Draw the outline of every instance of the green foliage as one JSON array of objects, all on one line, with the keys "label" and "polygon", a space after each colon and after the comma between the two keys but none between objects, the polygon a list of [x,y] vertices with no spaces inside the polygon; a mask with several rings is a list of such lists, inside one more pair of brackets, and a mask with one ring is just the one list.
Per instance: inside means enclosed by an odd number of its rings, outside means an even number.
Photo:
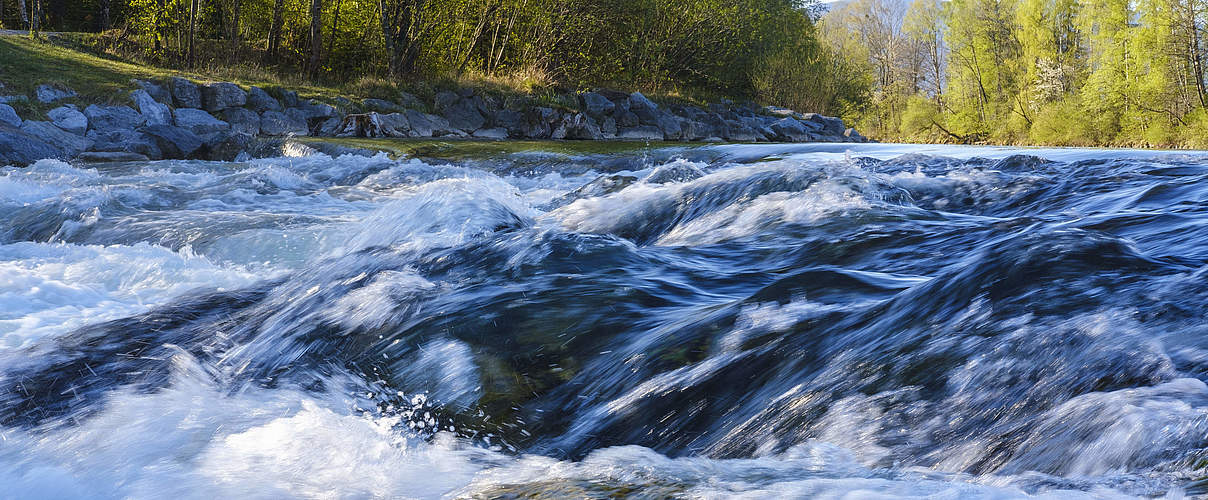
[{"label": "green foliage", "polygon": [[[191,19],[192,0],[63,0],[71,9],[97,14],[108,4],[109,24],[115,28],[95,40],[95,50],[164,67],[218,74],[264,72],[262,77],[284,83],[303,79],[329,86],[360,86],[366,94],[385,96],[423,81],[439,81],[541,93],[544,88],[576,89],[612,87],[665,95],[706,94],[792,105],[806,111],[838,112],[853,107],[866,83],[838,53],[821,48],[815,35],[812,0],[480,0],[319,0],[315,12],[313,0],[199,0],[195,23]],[[53,30],[67,26],[49,18],[43,27]],[[75,29],[95,30],[77,23]]]},{"label": "green foliage", "polygon": [[947,130],[941,137],[960,142],[1030,143],[1064,145],[1201,146],[1203,142],[1208,76],[1208,0],[948,0],[941,5],[933,0],[916,0],[907,8],[903,0],[856,0],[822,20],[833,33],[823,38],[830,46],[865,61],[854,66],[874,83],[860,123],[892,140],[932,140],[937,124]]}]

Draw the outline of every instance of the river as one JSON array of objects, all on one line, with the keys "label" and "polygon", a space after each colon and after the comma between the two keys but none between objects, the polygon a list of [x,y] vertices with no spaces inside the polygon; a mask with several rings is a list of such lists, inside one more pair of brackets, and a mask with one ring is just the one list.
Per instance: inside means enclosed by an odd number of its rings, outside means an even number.
[{"label": "river", "polygon": [[17,498],[562,498],[1018,498],[1119,498],[1208,494],[1208,209],[1208,153],[903,145],[765,144],[633,148],[614,152],[541,151],[403,159],[312,154],[239,162],[165,161],[88,166],[45,159],[27,168],[0,168],[0,494]]}]

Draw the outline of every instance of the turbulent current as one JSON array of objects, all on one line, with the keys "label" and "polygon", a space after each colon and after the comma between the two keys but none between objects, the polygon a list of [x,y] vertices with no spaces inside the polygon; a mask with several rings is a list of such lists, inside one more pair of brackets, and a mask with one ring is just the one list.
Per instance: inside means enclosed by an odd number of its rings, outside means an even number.
[{"label": "turbulent current", "polygon": [[1063,498],[1192,497],[1208,490],[1208,153],[808,144],[652,148],[608,153],[525,152],[448,159],[310,155],[235,162],[168,161],[91,166],[43,160],[28,168],[0,168],[0,496],[22,498],[592,498],[618,496],[645,498]]}]

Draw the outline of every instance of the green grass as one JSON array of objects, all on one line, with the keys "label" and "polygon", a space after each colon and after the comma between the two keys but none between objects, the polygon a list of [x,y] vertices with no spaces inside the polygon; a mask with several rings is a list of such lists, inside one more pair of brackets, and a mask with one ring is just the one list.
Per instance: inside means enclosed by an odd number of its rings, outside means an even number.
[{"label": "green grass", "polygon": [[[172,70],[134,63],[115,58],[71,49],[46,41],[38,41],[19,36],[0,36],[0,81],[4,86],[0,94],[7,95],[23,94],[33,98],[34,89],[41,84],[66,86],[77,92],[80,96],[66,102],[116,104],[129,102],[127,93],[137,87],[131,83],[132,78],[162,80],[170,76],[181,76],[198,82],[231,81],[246,87],[251,86],[276,87],[278,83],[266,77],[231,77],[236,75],[221,75],[228,78],[213,78],[209,75]],[[309,85],[297,86],[290,85],[290,89],[305,97],[327,100],[346,94],[342,89]],[[25,107],[23,114],[44,112],[46,107],[34,101],[16,106]]]}]

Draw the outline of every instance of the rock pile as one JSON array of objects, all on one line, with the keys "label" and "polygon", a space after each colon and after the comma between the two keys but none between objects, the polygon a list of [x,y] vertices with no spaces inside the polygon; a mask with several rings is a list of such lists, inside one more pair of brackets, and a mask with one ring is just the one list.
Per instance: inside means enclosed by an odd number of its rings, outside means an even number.
[{"label": "rock pile", "polygon": [[[495,97],[470,89],[440,92],[428,104],[411,95],[401,95],[394,101],[367,98],[358,104],[339,98],[340,108],[322,102],[302,99],[293,91],[281,90],[274,95],[256,86],[246,90],[233,83],[221,82],[201,85],[176,76],[161,83],[135,79],[128,105],[89,105],[82,110],[70,103],[48,111],[49,121],[22,120],[11,106],[0,103],[0,164],[24,165],[45,157],[78,158],[93,161],[199,158],[230,161],[241,155],[272,154],[259,138],[297,136],[522,139],[754,142],[867,142],[857,131],[846,127],[841,119],[774,107],[759,108],[726,101],[702,107],[675,104],[659,105],[637,92],[630,94],[605,90],[560,96],[554,101],[574,105],[542,106],[531,102],[505,105]],[[40,86],[36,98],[45,104],[76,96],[72,90],[60,87]],[[0,97],[0,102],[10,102],[23,96]]]}]

